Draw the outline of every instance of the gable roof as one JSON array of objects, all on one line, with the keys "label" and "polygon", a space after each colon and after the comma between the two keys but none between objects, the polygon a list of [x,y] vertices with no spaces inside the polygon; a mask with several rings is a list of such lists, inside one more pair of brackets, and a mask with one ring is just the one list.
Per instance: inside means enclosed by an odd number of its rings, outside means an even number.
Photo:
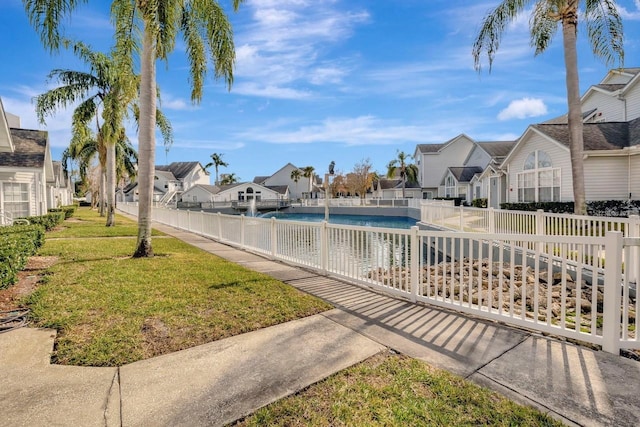
[{"label": "gable roof", "polygon": [[[183,179],[197,167],[200,166],[202,169],[201,162],[193,161],[191,162],[173,162],[168,165],[156,165],[155,170],[166,171],[172,172],[176,179]],[[205,171],[207,174],[209,173]]]},{"label": "gable roof", "polygon": [[10,128],[10,135],[13,142],[14,152],[0,152],[0,166],[31,168],[41,168],[45,166],[45,161],[48,144],[48,135],[46,131],[19,129]]},{"label": "gable roof", "polygon": [[289,187],[286,185],[279,185],[275,186],[264,186],[267,188],[277,193],[285,195],[288,191]]},{"label": "gable roof", "polygon": [[4,109],[1,98],[0,99],[0,152],[10,152],[14,149],[12,144],[8,121]]},{"label": "gable roof", "polygon": [[174,181],[177,179],[171,171],[165,170],[159,169],[161,170],[156,169],[155,174],[157,176],[162,177],[166,180],[170,181]]},{"label": "gable roof", "polygon": [[517,141],[487,141],[483,142],[478,142],[477,144],[494,159],[502,159],[506,157],[515,145]]},{"label": "gable roof", "polygon": [[[630,122],[612,122],[586,123],[583,125],[584,145],[584,151],[616,150],[640,144],[640,117]],[[569,126],[566,124],[539,124],[532,127],[565,146],[569,148]]]},{"label": "gable roof", "polygon": [[258,184],[262,184],[271,176],[257,176],[253,178],[253,183]]},{"label": "gable roof", "polygon": [[449,167],[448,169],[456,179],[460,183],[470,182],[474,175],[478,174],[483,172],[483,169],[477,166],[473,166],[471,167]]},{"label": "gable roof", "polygon": [[437,152],[447,144],[445,143],[440,143],[436,144],[419,144],[418,143],[417,148],[422,154],[435,153]]}]

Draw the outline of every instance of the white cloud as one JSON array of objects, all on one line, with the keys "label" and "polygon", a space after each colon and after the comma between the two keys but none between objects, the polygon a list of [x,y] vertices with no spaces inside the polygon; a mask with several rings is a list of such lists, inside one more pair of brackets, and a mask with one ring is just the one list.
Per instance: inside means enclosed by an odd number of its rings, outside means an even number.
[{"label": "white cloud", "polygon": [[640,0],[634,0],[635,10],[629,10],[623,6],[618,4],[617,6],[618,10],[619,13],[622,18],[626,20],[640,20]]},{"label": "white cloud", "polygon": [[445,133],[439,133],[443,130],[432,126],[400,125],[391,120],[384,120],[369,115],[352,118],[328,118],[322,121],[304,125],[300,125],[296,128],[290,123],[279,123],[288,129],[282,130],[277,126],[249,130],[237,135],[238,139],[247,140],[253,140],[277,144],[337,143],[353,146],[392,145],[409,142],[421,143],[446,140]]},{"label": "white cloud", "polygon": [[543,100],[535,98],[522,98],[522,99],[511,101],[508,107],[504,109],[498,114],[497,118],[502,121],[512,119],[521,119],[540,116],[548,113],[547,108]]},{"label": "white cloud", "polygon": [[[245,5],[251,16],[250,22],[236,27],[236,81],[233,92],[253,96],[270,97],[274,95],[281,98],[296,99],[308,97],[312,94],[300,88],[309,85],[336,85],[350,70],[342,65],[328,64],[324,59],[330,54],[334,44],[343,43],[353,33],[355,26],[369,21],[368,11],[346,9],[334,1],[314,1],[292,0],[284,1],[262,0],[252,0]],[[340,62],[349,62],[347,58]]]}]

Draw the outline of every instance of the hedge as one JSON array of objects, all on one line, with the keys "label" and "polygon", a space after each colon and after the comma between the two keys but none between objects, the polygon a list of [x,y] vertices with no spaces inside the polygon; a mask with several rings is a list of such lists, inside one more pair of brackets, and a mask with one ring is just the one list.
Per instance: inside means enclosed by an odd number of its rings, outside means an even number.
[{"label": "hedge", "polygon": [[49,231],[55,227],[63,222],[65,218],[65,212],[59,211],[57,212],[51,212],[47,214],[39,216],[35,216],[20,218],[18,219],[24,219],[28,220],[30,224],[36,224],[41,225],[45,227],[46,231]]},{"label": "hedge", "polygon": [[41,225],[20,225],[12,226],[0,227],[0,289],[7,288],[15,283],[17,276],[17,272],[23,269],[26,264],[28,257],[36,253],[37,249],[44,243],[44,227]]},{"label": "hedge", "polygon": [[[586,204],[588,215],[593,216],[620,217],[627,217],[633,214],[637,215],[640,211],[640,200],[609,200],[607,201],[588,201]],[[533,202],[531,203],[501,203],[501,209],[511,210],[530,211],[542,210],[546,212],[557,213],[574,213],[574,202]]]},{"label": "hedge", "polygon": [[65,214],[65,218],[63,219],[67,219],[73,216],[75,213],[77,206],[73,205],[69,205],[67,206],[62,206],[58,208],[52,208],[48,210],[49,213],[62,212],[66,213]]}]

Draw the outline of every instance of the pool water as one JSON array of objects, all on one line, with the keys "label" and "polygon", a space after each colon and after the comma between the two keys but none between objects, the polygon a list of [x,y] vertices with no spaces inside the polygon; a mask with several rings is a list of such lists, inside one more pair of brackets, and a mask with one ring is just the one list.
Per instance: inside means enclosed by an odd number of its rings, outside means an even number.
[{"label": "pool water", "polygon": [[[333,224],[363,226],[389,228],[408,229],[416,225],[416,220],[411,218],[405,217],[369,216],[371,215],[336,215],[329,215],[329,223]],[[324,214],[292,213],[272,212],[259,215],[263,218],[269,218],[273,217],[278,219],[298,221],[319,222],[324,221]]]}]

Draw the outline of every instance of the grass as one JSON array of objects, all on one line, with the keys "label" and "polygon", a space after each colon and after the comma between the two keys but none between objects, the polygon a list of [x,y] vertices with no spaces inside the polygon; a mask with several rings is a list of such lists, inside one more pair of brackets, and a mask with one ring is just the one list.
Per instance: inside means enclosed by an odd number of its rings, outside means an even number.
[{"label": "grass", "polygon": [[[65,222],[66,237],[72,237],[75,229],[82,238],[47,240],[38,254],[44,256],[59,256],[59,262],[48,270],[43,282],[27,300],[36,326],[54,328],[59,331],[54,358],[61,364],[92,366],[116,366],[190,347],[314,314],[332,308],[327,304],[261,273],[253,272],[170,237],[153,240],[155,258],[135,259],[130,257],[135,248],[135,239],[98,238],[102,230],[89,231],[94,227],[83,222]],[[121,227],[126,230],[130,227],[123,218],[118,218]],[[125,235],[122,230],[112,235]]]},{"label": "grass", "polygon": [[[153,241],[156,257],[148,259],[130,258],[135,246],[136,225],[119,215],[116,228],[105,230],[104,221],[95,212],[80,209],[76,220],[65,222],[64,228],[49,233],[39,255],[59,257],[59,262],[47,270],[42,284],[25,301],[31,309],[36,326],[55,328],[59,331],[54,355],[58,363],[91,366],[116,366],[212,341],[320,312],[331,306],[263,274],[250,271],[167,236]],[[466,381],[461,378],[406,357],[384,353],[337,374],[294,395],[261,409],[237,424],[242,426],[273,425],[289,426],[390,425],[485,425],[554,426],[562,424],[533,409],[518,405],[495,393]]]},{"label": "grass", "polygon": [[236,424],[236,426],[413,426],[475,426],[479,425],[506,426],[562,426],[560,422],[532,408],[519,405],[497,394],[449,373],[431,367],[419,361],[402,356],[387,354],[378,355],[307,388],[299,393],[276,402],[263,408]]}]

